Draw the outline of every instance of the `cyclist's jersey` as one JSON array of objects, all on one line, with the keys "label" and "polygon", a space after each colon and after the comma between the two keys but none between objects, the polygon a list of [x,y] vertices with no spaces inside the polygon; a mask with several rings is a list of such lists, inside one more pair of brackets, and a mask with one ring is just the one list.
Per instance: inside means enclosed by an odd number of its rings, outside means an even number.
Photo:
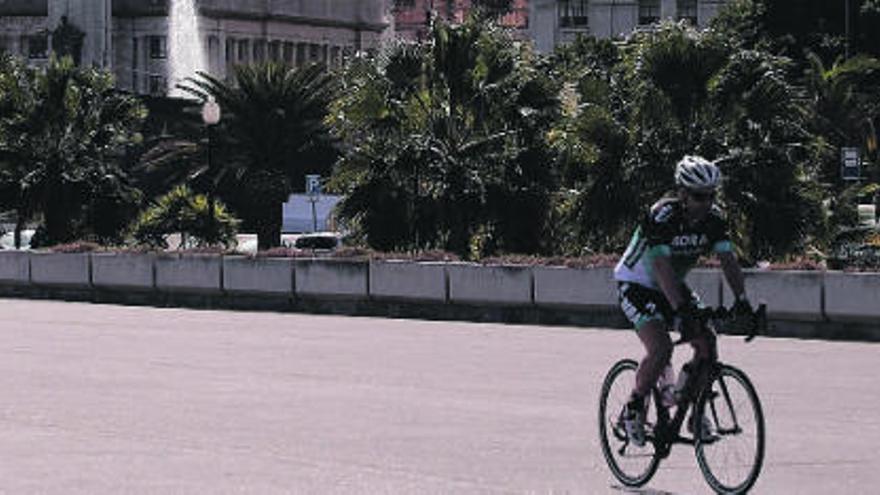
[{"label": "cyclist's jersey", "polygon": [[678,281],[682,281],[701,255],[711,252],[719,253],[733,251],[726,220],[721,210],[714,205],[705,219],[692,226],[687,225],[683,203],[678,198],[665,198],[654,204],[635,232],[627,249],[614,271],[615,279],[620,282],[632,283],[658,290],[661,289],[653,274],[653,262],[656,256],[663,255],[669,256]]}]

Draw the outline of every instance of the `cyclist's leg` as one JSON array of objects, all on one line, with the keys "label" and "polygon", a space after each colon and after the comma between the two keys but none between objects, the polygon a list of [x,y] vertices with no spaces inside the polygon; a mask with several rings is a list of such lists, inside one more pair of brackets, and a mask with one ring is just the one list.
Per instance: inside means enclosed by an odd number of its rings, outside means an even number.
[{"label": "cyclist's leg", "polygon": [[[717,345],[716,336],[711,326],[706,326],[701,335],[690,342],[694,351],[692,360],[689,364],[694,375],[689,386],[695,400],[699,397],[699,393],[707,386],[710,374],[711,364],[717,360]],[[688,431],[695,434],[698,422],[702,423],[700,434],[705,442],[713,438],[712,425],[705,413],[697,416],[695,411],[691,414],[688,424]]]},{"label": "cyclist's leg", "polygon": [[[699,335],[689,342],[693,350],[693,356],[691,362],[691,369],[697,370],[694,390],[701,390],[707,377],[709,365],[717,360],[718,356],[717,349],[717,340],[715,332],[710,323],[707,322]],[[694,304],[703,309],[704,305],[697,293],[684,284],[684,289],[690,296]]]},{"label": "cyclist's leg", "polygon": [[[717,346],[717,337],[711,324],[707,322],[699,334],[689,342],[693,350],[692,360],[687,365],[693,375],[688,386],[693,394],[697,394],[704,389],[708,382],[710,366],[718,359]],[[705,416],[692,414],[688,422],[688,430],[694,434],[697,422],[703,422],[700,431],[704,439],[712,438],[711,424]],[[699,307],[704,307],[696,292],[690,291],[691,296],[695,304]]]},{"label": "cyclist's leg", "polygon": [[708,377],[708,372],[711,364],[717,361],[718,356],[717,349],[717,337],[712,327],[708,324],[703,330],[699,336],[689,342],[693,350],[693,356],[690,363],[690,369],[696,371],[695,377],[692,390],[698,391],[703,389]]},{"label": "cyclist's leg", "polygon": [[670,358],[673,346],[667,330],[670,311],[664,297],[660,292],[633,284],[621,283],[619,287],[619,295],[622,310],[636,328],[639,337],[646,349],[646,355],[639,367],[631,397],[624,410],[624,423],[629,437],[637,447],[644,445],[646,438],[644,425],[646,410],[645,398],[650,392],[652,386],[656,382]]},{"label": "cyclist's leg", "polygon": [[641,362],[637,372],[636,381],[632,394],[633,399],[642,399],[648,395],[671,357],[673,348],[672,342],[668,332],[668,321],[671,310],[661,292],[631,284],[621,283],[619,289],[621,307],[636,329],[639,338],[646,350],[646,354]]},{"label": "cyclist's leg", "polygon": [[670,361],[673,350],[673,344],[664,322],[660,320],[648,320],[638,330],[638,337],[647,351],[639,366],[636,377],[636,382],[633,392],[634,397],[644,398],[650,393],[651,389],[659,378],[664,368]]}]

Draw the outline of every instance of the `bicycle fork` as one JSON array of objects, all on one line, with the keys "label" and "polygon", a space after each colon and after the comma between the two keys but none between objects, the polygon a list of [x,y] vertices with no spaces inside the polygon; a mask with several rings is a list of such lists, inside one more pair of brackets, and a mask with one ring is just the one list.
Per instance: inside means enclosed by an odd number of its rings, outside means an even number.
[{"label": "bicycle fork", "polygon": [[[710,379],[705,393],[710,394],[704,402],[708,405],[712,415],[712,419],[716,428],[716,432],[720,435],[735,435],[742,432],[732,400],[727,386],[721,373],[714,373]],[[721,405],[726,407],[727,412],[729,413],[732,424],[732,428],[723,428],[722,423],[719,417],[716,402],[719,396],[717,392],[711,390],[711,385],[716,382],[719,384],[720,391],[724,401]]]}]

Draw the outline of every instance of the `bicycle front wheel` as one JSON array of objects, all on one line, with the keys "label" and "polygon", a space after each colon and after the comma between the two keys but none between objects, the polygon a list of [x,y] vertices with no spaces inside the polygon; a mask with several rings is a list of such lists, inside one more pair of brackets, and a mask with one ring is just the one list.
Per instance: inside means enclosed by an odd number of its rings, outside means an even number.
[{"label": "bicycle front wheel", "polygon": [[701,396],[697,404],[697,411],[701,411],[705,420],[695,422],[700,430],[708,427],[710,431],[695,432],[695,445],[696,455],[701,471],[709,485],[719,494],[741,494],[746,492],[754,485],[761,471],[764,455],[765,431],[764,417],[759,399],[754,387],[744,372],[728,365],[721,365],[719,372]]},{"label": "bicycle front wheel", "polygon": [[621,360],[613,366],[606,376],[601,392],[599,408],[599,432],[603,453],[614,476],[623,484],[630,487],[642,486],[650,480],[656,471],[660,460],[654,447],[653,426],[656,422],[656,414],[648,399],[646,406],[648,410],[646,421],[648,440],[643,447],[638,447],[630,442],[624,427],[622,413],[634,386],[638,364],[632,360]]}]

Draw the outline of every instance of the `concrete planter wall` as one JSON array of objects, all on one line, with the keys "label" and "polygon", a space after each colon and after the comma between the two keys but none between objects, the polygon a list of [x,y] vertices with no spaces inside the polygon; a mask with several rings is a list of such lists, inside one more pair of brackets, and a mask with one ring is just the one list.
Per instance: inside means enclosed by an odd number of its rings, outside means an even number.
[{"label": "concrete planter wall", "polygon": [[221,287],[222,257],[207,255],[158,255],[155,260],[156,274],[156,288],[161,291],[178,292],[211,293],[221,293]]},{"label": "concrete planter wall", "polygon": [[138,290],[153,290],[155,286],[154,274],[155,254],[96,253],[91,255],[92,265],[92,282],[95,287],[102,288],[126,288]]},{"label": "concrete planter wall", "polygon": [[449,302],[464,303],[489,303],[501,305],[523,305],[532,303],[532,275],[530,267],[514,266],[482,266],[466,264],[448,264],[447,269],[449,280]]},{"label": "concrete planter wall", "polygon": [[[0,288],[11,288],[14,295],[31,286],[41,296],[67,290],[114,289],[124,301],[126,291],[144,294],[191,294],[234,298],[240,295],[241,307],[248,307],[248,296],[276,296],[273,300],[300,297],[315,301],[339,299],[412,302],[457,303],[465,306],[510,309],[531,307],[549,311],[614,311],[617,306],[617,292],[610,268],[580,269],[537,266],[486,266],[464,263],[421,263],[406,261],[357,262],[328,259],[254,259],[236,256],[115,253],[77,253],[1,252],[0,257]],[[880,274],[746,270],[746,287],[753,303],[766,300],[771,319],[794,321],[801,325],[853,324],[868,328],[880,320]],[[696,270],[689,275],[688,282],[703,298],[707,305],[731,304],[733,299],[720,270]]]},{"label": "concrete planter wall", "polygon": [[824,277],[825,293],[825,314],[833,321],[865,320],[880,324],[880,274],[875,273],[867,274],[856,273],[852,274],[837,272],[827,272]]},{"label": "concrete planter wall", "polygon": [[389,299],[446,302],[446,289],[446,276],[445,263],[417,263],[405,261],[383,261],[370,263],[369,288],[370,296],[379,299]]},{"label": "concrete planter wall", "polygon": [[7,252],[0,252],[0,283],[18,285],[30,284],[30,260],[29,253],[25,252],[9,251]]},{"label": "concrete planter wall", "polygon": [[617,285],[613,278],[613,269],[609,268],[581,269],[572,269],[561,267],[540,267],[534,267],[534,289],[535,303],[544,306],[603,307],[617,306]]},{"label": "concrete planter wall", "polygon": [[366,299],[368,295],[368,284],[369,268],[367,262],[359,262],[332,260],[297,260],[294,265],[295,274],[294,279],[295,291],[297,296],[355,299]]},{"label": "concrete planter wall", "polygon": [[269,258],[223,257],[223,288],[228,293],[258,294],[284,296],[289,296],[293,294],[293,261],[289,259]]},{"label": "concrete planter wall", "polygon": [[[774,317],[810,321],[818,321],[823,318],[822,305],[822,295],[823,273],[807,271],[786,271],[783,276],[778,272],[755,270],[744,270],[747,293],[751,302],[755,305],[762,301],[768,303],[768,312]],[[734,298],[729,288],[725,283],[724,290],[724,298],[725,302],[732,304]]]},{"label": "concrete planter wall", "polygon": [[31,283],[37,285],[79,288],[87,288],[91,287],[90,258],[88,253],[35,253],[30,255],[31,275]]}]

